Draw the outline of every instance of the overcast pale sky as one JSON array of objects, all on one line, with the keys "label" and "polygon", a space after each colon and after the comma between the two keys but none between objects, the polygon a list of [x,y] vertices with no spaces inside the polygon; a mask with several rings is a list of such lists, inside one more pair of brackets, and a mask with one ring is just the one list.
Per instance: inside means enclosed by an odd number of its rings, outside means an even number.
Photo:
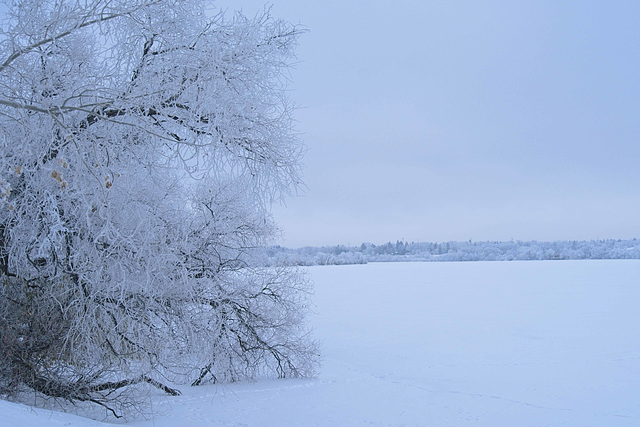
[{"label": "overcast pale sky", "polygon": [[[410,241],[640,238],[640,3],[636,1],[487,1],[273,0],[272,15],[306,26],[310,31],[301,38],[298,53],[300,62],[292,73],[291,98],[302,107],[297,113],[298,127],[308,148],[305,164],[306,192],[273,211],[285,234],[283,244],[293,247],[308,245],[378,243],[404,238]],[[265,1],[217,1],[220,6],[253,15]]]}]

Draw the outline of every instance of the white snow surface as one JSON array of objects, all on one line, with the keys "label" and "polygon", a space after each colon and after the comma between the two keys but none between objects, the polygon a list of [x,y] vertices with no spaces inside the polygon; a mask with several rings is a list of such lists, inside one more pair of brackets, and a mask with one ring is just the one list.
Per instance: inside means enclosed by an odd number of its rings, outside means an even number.
[{"label": "white snow surface", "polygon": [[[600,426],[639,426],[640,418],[640,260],[583,261],[482,262],[464,263],[382,263],[308,268],[315,285],[313,325],[316,337],[322,341],[323,364],[317,378],[306,380],[263,380],[251,383],[185,388],[181,397],[151,396],[152,419],[130,421],[125,425],[142,427],[199,426]],[[0,426],[38,426],[105,427],[104,423],[68,414],[0,401]]]}]

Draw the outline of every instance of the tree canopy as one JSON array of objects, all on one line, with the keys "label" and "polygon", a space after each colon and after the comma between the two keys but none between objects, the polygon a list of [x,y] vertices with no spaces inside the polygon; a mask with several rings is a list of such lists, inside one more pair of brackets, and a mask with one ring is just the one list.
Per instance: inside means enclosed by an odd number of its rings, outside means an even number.
[{"label": "tree canopy", "polygon": [[295,191],[300,184],[300,161],[304,149],[292,126],[292,107],[286,96],[289,69],[301,29],[271,17],[267,10],[254,18],[213,13],[204,0],[28,0],[8,3],[0,41],[0,336],[0,392],[14,395],[26,390],[52,397],[97,403],[119,417],[131,385],[150,384],[175,393],[162,380],[196,385],[208,381],[232,381],[269,373],[282,377],[312,374],[317,350],[304,325],[309,285],[295,269],[264,267],[255,249],[271,242],[278,231],[269,214],[269,204]]}]

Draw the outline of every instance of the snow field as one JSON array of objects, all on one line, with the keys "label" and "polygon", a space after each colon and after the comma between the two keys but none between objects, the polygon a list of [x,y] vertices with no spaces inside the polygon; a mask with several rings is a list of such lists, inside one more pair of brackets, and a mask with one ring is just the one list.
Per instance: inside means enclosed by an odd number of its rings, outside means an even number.
[{"label": "snow field", "polygon": [[[333,426],[640,426],[640,260],[609,260],[605,261],[552,261],[448,263],[386,263],[308,268],[315,285],[313,325],[316,337],[322,341],[323,366],[316,380],[271,380],[183,389],[184,395],[173,399],[158,395],[152,396],[154,419],[128,422],[132,426]],[[1,426],[65,425],[83,427],[106,424],[63,414],[0,402]]]}]

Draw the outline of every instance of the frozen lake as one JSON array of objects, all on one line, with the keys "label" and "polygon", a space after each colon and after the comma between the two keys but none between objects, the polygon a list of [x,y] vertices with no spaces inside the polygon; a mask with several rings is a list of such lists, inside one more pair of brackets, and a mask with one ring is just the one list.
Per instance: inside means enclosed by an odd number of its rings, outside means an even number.
[{"label": "frozen lake", "polygon": [[[155,420],[131,422],[135,426],[211,426],[234,425],[267,426],[361,425],[392,426],[635,426],[640,425],[640,260],[615,260],[607,261],[554,261],[445,263],[388,263],[308,268],[316,287],[313,321],[316,337],[322,341],[323,365],[316,380],[260,381],[256,383],[184,388],[184,395],[176,398],[154,397]],[[41,410],[34,411],[1,402],[0,411],[23,425],[38,425],[36,421],[46,419],[51,425],[94,426],[100,423]]]},{"label": "frozen lake", "polygon": [[392,425],[640,425],[640,261],[569,261],[565,262],[543,262],[379,264],[312,270],[317,286],[318,315],[317,334],[325,340],[325,368],[321,379],[343,383],[340,393],[344,403],[333,402],[349,423]]}]

